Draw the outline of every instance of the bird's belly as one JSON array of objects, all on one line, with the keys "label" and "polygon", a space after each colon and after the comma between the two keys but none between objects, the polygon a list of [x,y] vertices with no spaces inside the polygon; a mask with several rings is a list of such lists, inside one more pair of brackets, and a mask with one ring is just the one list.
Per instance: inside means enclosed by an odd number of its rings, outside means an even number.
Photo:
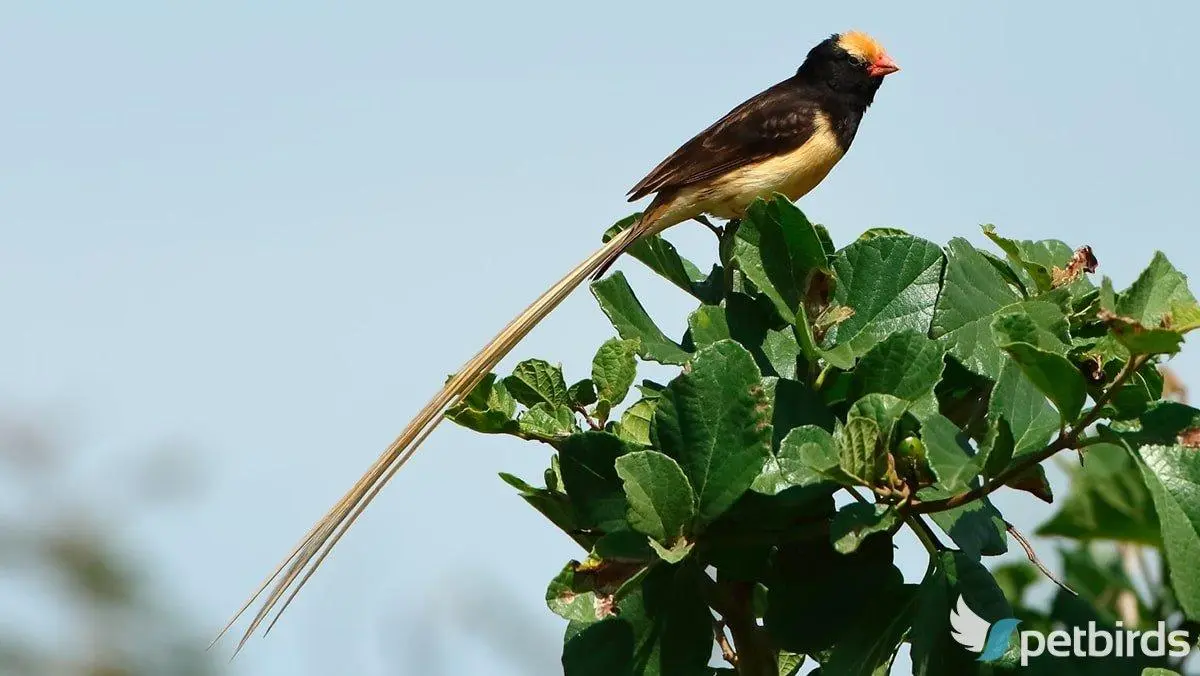
[{"label": "bird's belly", "polygon": [[826,129],[816,132],[802,147],[788,153],[736,169],[708,185],[701,200],[706,212],[722,218],[739,218],[754,199],[760,197],[768,198],[774,193],[783,193],[793,202],[808,193],[822,181],[844,154],[832,132]]},{"label": "bird's belly", "polygon": [[703,214],[708,214],[727,219],[741,218],[749,204],[759,197],[769,198],[775,193],[781,193],[794,201],[805,195],[820,183],[845,153],[825,116],[820,114],[817,119],[817,128],[804,144],[792,151],[742,166],[708,180],[681,188],[659,207],[651,222],[649,233],[657,233],[675,224]]}]

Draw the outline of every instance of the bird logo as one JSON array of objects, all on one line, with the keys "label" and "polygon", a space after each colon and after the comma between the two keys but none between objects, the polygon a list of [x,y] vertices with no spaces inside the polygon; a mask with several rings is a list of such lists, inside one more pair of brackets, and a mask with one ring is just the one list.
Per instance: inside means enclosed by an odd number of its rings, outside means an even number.
[{"label": "bird logo", "polygon": [[985,662],[992,662],[1003,656],[1008,647],[1011,636],[1021,621],[1015,618],[1006,618],[990,623],[977,615],[966,603],[964,598],[960,594],[956,605],[950,612],[951,637],[969,651],[980,654],[976,661]]}]

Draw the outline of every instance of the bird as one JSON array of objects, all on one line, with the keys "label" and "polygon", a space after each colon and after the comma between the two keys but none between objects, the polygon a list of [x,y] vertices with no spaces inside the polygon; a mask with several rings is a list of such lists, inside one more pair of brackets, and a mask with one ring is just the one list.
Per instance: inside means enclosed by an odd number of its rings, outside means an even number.
[{"label": "bird", "polygon": [[268,593],[235,649],[235,655],[275,609],[275,616],[265,629],[268,633],[307,581],[370,502],[442,420],[447,409],[463,399],[541,321],[583,282],[602,275],[633,243],[683,222],[710,216],[737,220],[755,199],[781,193],[794,202],[814,189],[849,150],[867,108],[871,105],[884,78],[900,69],[879,42],[861,31],[849,31],[827,37],[811,49],[795,74],[741,103],[662,161],[626,193],[631,202],[655,195],[634,225],[616,234],[535,300],[448,380],[368,470],[308,532],[219,633],[214,645],[264,593]]}]

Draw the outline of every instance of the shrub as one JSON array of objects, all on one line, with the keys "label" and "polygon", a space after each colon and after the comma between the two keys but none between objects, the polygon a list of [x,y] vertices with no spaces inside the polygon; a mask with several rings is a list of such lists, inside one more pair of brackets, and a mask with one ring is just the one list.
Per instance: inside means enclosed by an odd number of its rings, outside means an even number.
[{"label": "shrub", "polygon": [[[901,643],[910,643],[915,673],[958,675],[1014,665],[1019,658],[1016,635],[999,661],[981,663],[951,635],[950,614],[960,596],[975,613],[990,620],[1013,617],[1046,627],[1072,622],[1057,611],[1040,615],[1020,602],[1031,580],[1023,567],[1005,566],[998,581],[980,560],[1006,552],[1012,529],[988,497],[1004,487],[1053,500],[1041,463],[1064,450],[1078,453],[1086,468],[1064,508],[1043,530],[1084,541],[1106,538],[1161,547],[1169,579],[1161,616],[1200,618],[1200,410],[1162,399],[1159,360],[1178,351],[1185,333],[1200,325],[1200,309],[1180,273],[1160,253],[1129,288],[1118,293],[1107,278],[1092,282],[1096,262],[1087,246],[1075,250],[1058,240],[1014,241],[983,228],[999,255],[957,238],[944,247],[896,229],[873,229],[841,249],[786,198],[754,203],[745,219],[718,230],[720,263],[705,275],[661,237],[641,241],[630,254],[699,301],[680,342],[660,331],[620,272],[592,284],[592,292],[619,335],[599,345],[589,377],[569,383],[561,369],[546,360],[526,359],[504,378],[491,376],[447,416],[470,429],[548,444],[554,452],[540,488],[508,474],[501,477],[587,553],[555,575],[546,592],[549,609],[568,620],[562,661],[567,674],[789,674],[811,659],[828,675],[885,673]],[[896,534],[910,528],[928,552],[928,570],[920,584],[906,583],[893,563]],[[1114,619],[1094,586],[1079,590],[1076,618]],[[636,382],[638,359],[681,368],[669,383]],[[1086,578],[1117,573],[1093,561],[1074,566]],[[708,667],[716,648],[730,666]],[[1141,658],[1137,665],[1168,665],[1169,659]]]}]

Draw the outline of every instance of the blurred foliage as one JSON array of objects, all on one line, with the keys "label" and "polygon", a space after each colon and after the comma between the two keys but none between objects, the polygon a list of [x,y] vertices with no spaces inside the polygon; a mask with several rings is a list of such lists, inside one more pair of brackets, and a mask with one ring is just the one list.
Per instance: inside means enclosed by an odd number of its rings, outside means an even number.
[{"label": "blurred foliage", "polygon": [[181,619],[161,599],[152,578],[118,536],[117,526],[139,510],[187,495],[193,473],[171,452],[157,453],[128,468],[111,461],[79,491],[71,484],[72,454],[50,436],[47,426],[0,420],[0,608],[0,675],[9,676],[203,676],[216,673],[199,634],[187,630]]},{"label": "blurred foliage", "polygon": [[[539,487],[509,474],[502,479],[588,553],[582,561],[569,561],[546,589],[548,607],[568,621],[562,658],[566,674],[708,675],[726,673],[778,676],[817,665],[822,675],[887,673],[899,647],[907,642],[918,675],[991,673],[1017,668],[1016,638],[999,661],[981,662],[950,637],[950,612],[959,597],[988,621],[1017,616],[1030,627],[1071,627],[1090,621],[1193,628],[1200,611],[1200,411],[1164,398],[1158,361],[1178,351],[1186,333],[1200,325],[1200,308],[1181,274],[1159,253],[1132,286],[1118,293],[1107,278],[1091,281],[1097,262],[1088,247],[1074,249],[1057,240],[1015,241],[984,228],[1000,255],[958,238],[943,247],[895,229],[872,230],[842,248],[785,198],[753,203],[745,219],[720,231],[720,263],[706,275],[659,237],[639,242],[630,253],[699,302],[681,339],[672,339],[651,319],[621,272],[592,284],[593,293],[620,337],[603,342],[586,377],[572,382],[557,364],[535,358],[519,363],[509,377],[490,377],[447,414],[453,421],[482,433],[511,435],[548,445],[554,453]],[[1070,493],[1041,531],[1077,543],[1062,550],[1066,586],[1047,610],[1028,605],[1025,593],[1038,577],[1027,566],[1005,565],[990,573],[983,560],[1007,552],[1010,536],[1027,545],[987,496],[1006,487],[1054,501],[1041,464],[1064,450],[1084,459]],[[1028,669],[1084,673],[1140,673],[1144,667],[1181,668],[1177,660],[1140,656],[1132,659],[1042,660]],[[893,562],[896,533],[910,528],[928,551],[928,571],[920,584],[906,584]],[[635,378],[639,359],[682,368],[666,385]],[[1147,589],[1136,590],[1131,564],[1144,558],[1157,566]]]}]

